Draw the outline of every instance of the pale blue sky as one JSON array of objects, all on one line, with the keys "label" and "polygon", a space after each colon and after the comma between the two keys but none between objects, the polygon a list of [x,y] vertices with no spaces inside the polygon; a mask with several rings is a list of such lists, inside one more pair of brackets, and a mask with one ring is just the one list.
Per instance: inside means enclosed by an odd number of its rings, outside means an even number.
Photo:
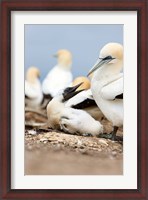
[{"label": "pale blue sky", "polygon": [[74,77],[81,76],[86,76],[89,70],[93,65],[98,58],[100,49],[108,42],[118,42],[123,44],[123,25],[25,25],[25,72],[28,67],[33,65],[39,68],[41,72],[41,81],[46,75],[50,69],[56,65],[56,59],[52,56],[60,49],[67,49],[71,51],[73,56],[73,60],[72,71]]}]

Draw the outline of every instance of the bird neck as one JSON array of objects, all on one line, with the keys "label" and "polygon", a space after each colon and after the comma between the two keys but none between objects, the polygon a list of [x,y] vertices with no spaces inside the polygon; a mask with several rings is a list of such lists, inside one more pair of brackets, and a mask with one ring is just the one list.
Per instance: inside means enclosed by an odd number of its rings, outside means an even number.
[{"label": "bird neck", "polygon": [[39,81],[37,77],[33,76],[27,76],[26,79],[29,83],[34,84],[38,84]]},{"label": "bird neck", "polygon": [[64,103],[62,103],[62,102],[59,98],[55,97],[49,102],[49,103],[47,107],[48,116],[49,115],[56,114],[60,112],[64,109]]},{"label": "bird neck", "polygon": [[63,70],[66,71],[70,71],[71,67],[72,64],[70,64],[58,63],[58,67]]},{"label": "bird neck", "polygon": [[118,62],[118,63],[111,64],[107,64],[99,68],[94,74],[94,79],[100,81],[98,80],[105,79],[111,79],[119,74],[120,74],[120,73],[122,69],[122,62]]}]

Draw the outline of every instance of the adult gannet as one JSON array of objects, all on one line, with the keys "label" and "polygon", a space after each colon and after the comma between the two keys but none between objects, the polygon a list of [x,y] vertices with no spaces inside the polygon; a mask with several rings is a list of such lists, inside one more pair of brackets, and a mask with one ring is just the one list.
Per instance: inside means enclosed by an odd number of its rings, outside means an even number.
[{"label": "adult gannet", "polygon": [[25,88],[25,105],[26,105],[30,107],[35,108],[39,106],[42,102],[43,98],[43,96],[40,80],[39,81],[40,72],[38,68],[34,67],[30,67],[27,71],[26,73]]},{"label": "adult gannet", "polygon": [[93,98],[92,93],[90,89],[91,83],[90,85],[90,80],[86,77],[80,76],[82,77],[79,77],[75,78],[72,84],[72,86],[74,86],[78,84],[83,83],[77,88],[78,92],[79,90],[83,90],[76,95],[68,100],[65,104],[66,107],[70,107],[78,109],[81,109],[87,112],[95,119],[99,121],[103,118],[103,114],[99,108],[98,107],[94,99]]},{"label": "adult gannet", "polygon": [[87,77],[83,76],[78,76],[80,77],[77,77],[73,80],[72,85],[73,86],[78,85],[76,84],[83,83],[76,89],[78,90],[82,90],[86,89],[84,90],[90,89],[90,85],[91,85],[90,81]]},{"label": "adult gannet", "polygon": [[91,70],[90,70],[88,75],[90,75],[93,71],[94,73],[91,83],[91,90],[94,98],[98,106],[101,110],[108,120],[112,122],[114,128],[111,134],[101,134],[100,136],[107,138],[109,138],[115,140],[117,139],[116,133],[119,127],[123,125],[123,73],[121,73],[121,72],[123,65],[123,47],[121,44],[117,43],[108,43],[101,49],[100,53],[99,58],[96,63]]},{"label": "adult gannet", "polygon": [[71,87],[66,88],[63,93],[58,95],[55,97],[48,103],[47,108],[48,125],[54,129],[59,129],[64,131],[65,132],[73,134],[77,134],[81,135],[90,134],[94,136],[96,136],[103,132],[103,126],[99,123],[101,122],[97,121],[93,118],[86,112],[82,110],[80,110],[65,106],[65,101],[66,101],[72,97],[80,92],[81,92],[81,90],[77,91],[75,90],[82,84],[78,84],[77,86]]},{"label": "adult gannet", "polygon": [[72,61],[72,55],[68,50],[62,49],[63,50],[59,50],[55,56],[56,56],[58,60],[58,64],[50,71],[49,72],[45,79],[43,80],[42,87],[43,92],[45,95],[49,95],[49,94],[53,97],[55,97],[59,92],[59,91],[63,90],[67,87],[68,87],[70,83],[71,83],[73,78],[72,75],[71,71]]}]

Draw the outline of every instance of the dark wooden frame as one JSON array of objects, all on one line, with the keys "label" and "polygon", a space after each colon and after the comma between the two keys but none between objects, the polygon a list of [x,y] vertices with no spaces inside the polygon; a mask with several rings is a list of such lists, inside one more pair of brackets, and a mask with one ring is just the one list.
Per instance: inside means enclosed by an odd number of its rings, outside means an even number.
[{"label": "dark wooden frame", "polygon": [[[0,162],[1,160],[0,169],[0,199],[102,199],[121,199],[144,200],[148,199],[148,126],[146,122],[146,119],[148,111],[147,103],[148,89],[147,90],[148,82],[148,40],[148,0],[2,0],[0,7],[1,11],[0,30],[1,45],[0,60],[0,82],[1,80],[0,89],[1,94],[0,101],[0,128],[1,132],[0,139]],[[122,190],[74,190],[32,190],[20,189],[12,190],[10,185],[11,179],[11,131],[11,22],[11,11],[17,11],[15,10],[24,11],[22,10],[39,11],[51,11],[49,10],[65,11],[137,11],[138,15],[138,32],[137,30],[138,40],[137,42],[138,46],[138,85],[137,83],[138,97],[138,137],[137,153],[138,159],[138,184],[137,189],[133,190],[122,189]],[[130,133],[134,136],[135,133]]]}]

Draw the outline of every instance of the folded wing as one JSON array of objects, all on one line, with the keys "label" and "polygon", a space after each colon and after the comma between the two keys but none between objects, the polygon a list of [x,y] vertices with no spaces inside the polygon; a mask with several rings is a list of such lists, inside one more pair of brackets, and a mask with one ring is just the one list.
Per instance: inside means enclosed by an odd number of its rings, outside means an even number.
[{"label": "folded wing", "polygon": [[116,80],[111,82],[103,87],[100,93],[101,97],[104,99],[108,100],[123,99],[123,77],[120,77],[120,78]]},{"label": "folded wing", "polygon": [[90,89],[88,90],[86,90],[79,93],[75,96],[68,100],[65,105],[69,107],[75,108],[78,109],[83,109],[88,107],[93,106],[95,105],[96,107],[96,102],[94,100]]}]

